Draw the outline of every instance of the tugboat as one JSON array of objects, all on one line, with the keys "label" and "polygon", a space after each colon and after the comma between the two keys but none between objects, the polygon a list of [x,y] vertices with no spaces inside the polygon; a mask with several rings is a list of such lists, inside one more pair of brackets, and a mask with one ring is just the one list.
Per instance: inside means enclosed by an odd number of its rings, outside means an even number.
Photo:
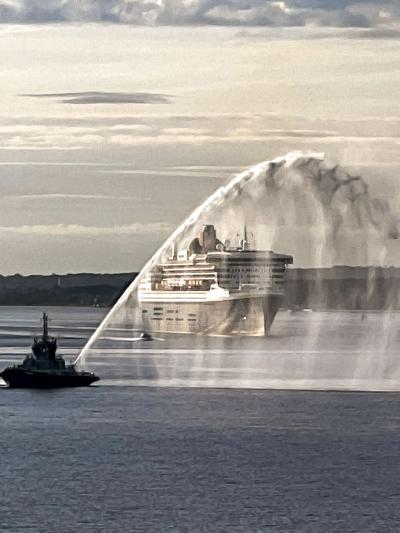
[{"label": "tugboat", "polygon": [[27,356],[21,365],[9,367],[5,369],[0,373],[0,377],[7,383],[10,388],[47,388],[78,387],[87,386],[101,379],[93,373],[85,371],[76,371],[74,364],[67,365],[62,357],[56,354],[57,346],[57,339],[48,335],[48,317],[46,313],[43,313],[43,331],[41,336],[35,337],[32,347],[32,353]]}]

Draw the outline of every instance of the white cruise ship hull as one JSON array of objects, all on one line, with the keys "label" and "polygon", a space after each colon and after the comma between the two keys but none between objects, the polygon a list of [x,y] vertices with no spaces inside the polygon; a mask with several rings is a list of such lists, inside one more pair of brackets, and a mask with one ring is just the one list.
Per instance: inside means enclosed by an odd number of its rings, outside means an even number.
[{"label": "white cruise ship hull", "polygon": [[268,335],[273,321],[278,310],[281,299],[279,296],[248,297],[213,301],[170,301],[164,300],[142,301],[141,306],[143,326],[146,331],[156,332],[201,334],[210,335],[238,335],[259,336]]}]

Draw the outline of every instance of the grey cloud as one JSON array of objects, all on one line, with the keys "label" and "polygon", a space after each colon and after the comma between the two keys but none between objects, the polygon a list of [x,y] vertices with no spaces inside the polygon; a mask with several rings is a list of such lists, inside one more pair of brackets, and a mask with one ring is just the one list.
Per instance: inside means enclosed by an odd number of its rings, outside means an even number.
[{"label": "grey cloud", "polygon": [[72,236],[72,235],[85,236],[93,236],[106,235],[111,236],[143,234],[156,234],[161,233],[165,234],[170,232],[175,228],[171,225],[163,222],[154,222],[145,224],[139,223],[120,225],[108,226],[90,226],[74,224],[33,225],[13,226],[0,226],[0,233],[13,233],[27,235],[35,235]]},{"label": "grey cloud", "polygon": [[378,26],[380,27],[362,28],[359,27],[345,28],[320,27],[316,28],[292,28],[283,32],[281,28],[245,29],[241,29],[235,33],[233,40],[244,41],[254,40],[255,41],[269,41],[273,40],[294,39],[299,40],[310,39],[314,40],[319,39],[335,39],[339,38],[352,39],[368,39],[393,40],[400,39],[400,27],[390,27]]},{"label": "grey cloud", "polygon": [[346,35],[351,38],[379,39],[400,39],[400,28],[390,28],[378,27],[376,28],[371,28],[363,30],[355,30],[349,31]]},{"label": "grey cloud", "polygon": [[154,93],[143,93],[139,92],[135,93],[109,92],[94,92],[47,93],[29,94],[20,95],[25,97],[42,98],[51,98],[56,99],[65,104],[149,104],[170,103],[169,96],[164,94]]},{"label": "grey cloud", "polygon": [[151,0],[0,0],[0,22],[25,23],[76,22],[106,22],[145,25],[163,24],[168,25],[216,25],[289,27],[298,26],[347,27],[372,28],[398,23],[400,19],[400,8],[398,0],[210,0],[160,0],[156,2]]},{"label": "grey cloud", "polygon": [[261,130],[260,134],[269,137],[276,138],[274,137],[297,138],[306,138],[304,139],[313,138],[338,138],[338,133],[330,131],[310,130]]}]

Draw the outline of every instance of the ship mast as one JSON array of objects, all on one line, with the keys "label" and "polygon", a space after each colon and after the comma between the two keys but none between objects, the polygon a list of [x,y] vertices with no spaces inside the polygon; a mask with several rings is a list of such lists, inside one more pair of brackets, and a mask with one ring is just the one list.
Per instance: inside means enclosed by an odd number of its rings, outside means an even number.
[{"label": "ship mast", "polygon": [[242,243],[242,250],[247,250],[248,248],[248,241],[247,230],[247,226],[248,225],[244,224],[244,237]]}]

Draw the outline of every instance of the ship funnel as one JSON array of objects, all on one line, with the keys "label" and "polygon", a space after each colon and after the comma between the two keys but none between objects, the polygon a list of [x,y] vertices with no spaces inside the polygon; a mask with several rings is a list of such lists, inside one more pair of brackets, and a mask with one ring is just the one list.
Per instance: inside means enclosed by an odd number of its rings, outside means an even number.
[{"label": "ship funnel", "polygon": [[216,231],[213,225],[203,225],[202,229],[199,235],[199,243],[203,250],[203,253],[207,253],[211,251],[215,251],[217,243]]}]

